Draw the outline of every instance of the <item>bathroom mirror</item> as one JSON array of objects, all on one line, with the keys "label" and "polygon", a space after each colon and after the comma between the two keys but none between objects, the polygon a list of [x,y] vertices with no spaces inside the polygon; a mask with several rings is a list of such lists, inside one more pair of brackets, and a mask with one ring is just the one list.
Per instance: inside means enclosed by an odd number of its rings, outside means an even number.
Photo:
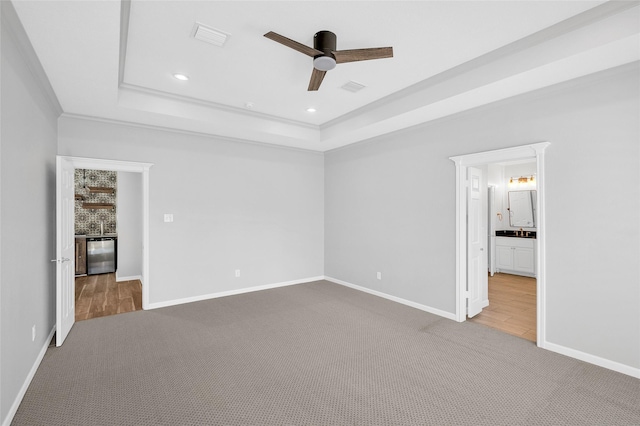
[{"label": "bathroom mirror", "polygon": [[510,226],[522,228],[532,228],[536,226],[535,222],[536,190],[524,190],[522,191],[512,191],[508,192],[509,216]]}]

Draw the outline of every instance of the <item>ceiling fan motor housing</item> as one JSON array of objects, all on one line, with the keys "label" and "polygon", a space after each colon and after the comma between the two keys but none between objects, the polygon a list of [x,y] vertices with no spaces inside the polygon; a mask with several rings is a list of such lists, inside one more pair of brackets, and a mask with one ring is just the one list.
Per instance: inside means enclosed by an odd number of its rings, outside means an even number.
[{"label": "ceiling fan motor housing", "polygon": [[325,53],[314,57],[313,63],[315,68],[321,71],[327,71],[335,68],[336,64],[335,57],[332,52],[337,50],[337,38],[335,34],[329,31],[319,31],[314,36],[314,48]]}]

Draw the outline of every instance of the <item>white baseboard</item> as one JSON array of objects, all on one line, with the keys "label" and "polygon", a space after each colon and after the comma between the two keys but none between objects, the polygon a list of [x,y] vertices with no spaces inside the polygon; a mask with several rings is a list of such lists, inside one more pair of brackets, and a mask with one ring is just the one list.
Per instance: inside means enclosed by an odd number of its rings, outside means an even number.
[{"label": "white baseboard", "polygon": [[589,363],[640,379],[640,368],[633,367],[600,357],[553,343],[546,341],[539,347],[573,358]]},{"label": "white baseboard", "polygon": [[457,319],[454,313],[447,312],[439,309],[424,305],[404,299],[364,287],[334,278],[326,276],[323,278],[328,281],[371,294],[380,297],[399,303],[430,313],[449,319],[453,320]]},{"label": "white baseboard", "polygon": [[56,328],[55,323],[45,342],[25,380],[21,388],[2,423],[2,426],[10,426],[12,421],[37,370],[47,350],[55,332]]},{"label": "white baseboard", "polygon": [[142,281],[142,276],[140,275],[130,276],[122,277],[118,276],[117,271],[116,273],[116,282],[130,281],[134,280],[138,280]]},{"label": "white baseboard", "polygon": [[322,275],[317,277],[312,277],[284,282],[263,285],[234,290],[220,292],[184,298],[161,302],[151,303],[148,305],[146,309],[154,309],[188,303],[205,300],[252,292],[299,284],[321,280],[325,279]]}]

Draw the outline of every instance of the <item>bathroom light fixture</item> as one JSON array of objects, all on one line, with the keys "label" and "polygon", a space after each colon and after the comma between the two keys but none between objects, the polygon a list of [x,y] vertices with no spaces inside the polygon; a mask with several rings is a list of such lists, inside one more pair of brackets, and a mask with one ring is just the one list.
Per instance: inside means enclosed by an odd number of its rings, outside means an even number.
[{"label": "bathroom light fixture", "polygon": [[191,78],[188,75],[180,73],[174,73],[173,76],[175,78],[182,81],[187,81]]},{"label": "bathroom light fixture", "polygon": [[312,113],[316,112],[316,109],[312,107],[310,107],[306,109],[307,112]]},{"label": "bathroom light fixture", "polygon": [[525,176],[515,177],[511,177],[509,180],[509,185],[512,186],[516,184],[520,185],[521,184],[530,184],[534,185],[535,183],[535,177],[536,176],[532,175],[529,177]]}]

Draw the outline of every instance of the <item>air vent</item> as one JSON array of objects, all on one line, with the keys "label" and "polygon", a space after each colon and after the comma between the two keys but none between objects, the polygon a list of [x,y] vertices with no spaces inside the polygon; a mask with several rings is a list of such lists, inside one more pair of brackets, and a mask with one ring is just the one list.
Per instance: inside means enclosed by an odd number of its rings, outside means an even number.
[{"label": "air vent", "polygon": [[354,81],[350,81],[341,87],[343,89],[354,93],[359,91],[366,87],[366,86],[360,83]]},{"label": "air vent", "polygon": [[196,22],[192,31],[192,37],[198,40],[217,46],[222,47],[230,36],[231,35],[224,32],[214,28],[206,26],[200,23]]}]

